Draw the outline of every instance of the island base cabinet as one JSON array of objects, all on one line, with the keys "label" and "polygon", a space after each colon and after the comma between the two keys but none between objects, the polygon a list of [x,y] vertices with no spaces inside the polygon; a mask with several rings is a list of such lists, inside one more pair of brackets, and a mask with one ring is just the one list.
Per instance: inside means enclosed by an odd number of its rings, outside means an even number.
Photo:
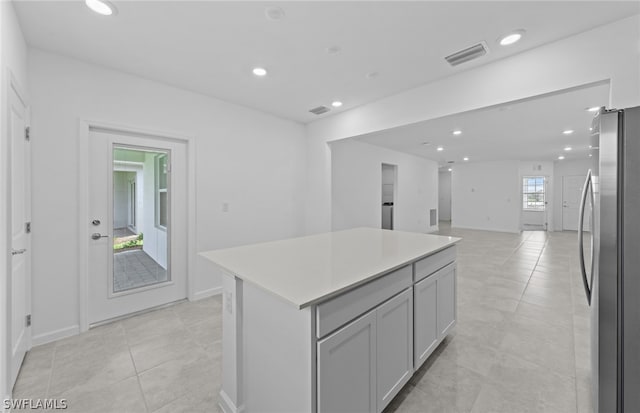
[{"label": "island base cabinet", "polygon": [[413,289],[409,288],[397,295],[326,338],[318,341],[317,364],[317,387],[318,413],[338,412],[357,412],[378,413],[382,411],[409,380],[413,373]]},{"label": "island base cabinet", "polygon": [[437,316],[438,334],[440,339],[444,338],[451,330],[455,326],[456,320],[456,268],[455,264],[451,264],[438,272],[437,289]]},{"label": "island base cabinet", "polygon": [[317,363],[317,390],[318,412],[325,413],[354,412],[376,412],[376,358],[377,354],[376,343],[376,311],[373,310],[326,338],[318,342]]},{"label": "island base cabinet", "polygon": [[377,321],[377,412],[381,412],[398,393],[409,380],[413,373],[413,289],[409,288],[380,306],[376,309]]},{"label": "island base cabinet", "polygon": [[436,279],[429,277],[417,283],[414,287],[414,309],[415,324],[414,331],[414,351],[415,369],[419,368],[427,359],[439,343],[438,339],[437,306],[437,286]]},{"label": "island base cabinet", "polygon": [[415,369],[418,369],[455,325],[456,321],[456,263],[452,263],[421,280],[414,285],[414,353]]}]

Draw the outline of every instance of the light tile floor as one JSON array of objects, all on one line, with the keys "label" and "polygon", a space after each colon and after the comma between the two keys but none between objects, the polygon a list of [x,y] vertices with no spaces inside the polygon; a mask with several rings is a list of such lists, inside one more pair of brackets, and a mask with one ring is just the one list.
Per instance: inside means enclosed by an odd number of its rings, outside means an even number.
[{"label": "light tile floor", "polygon": [[[517,234],[452,229],[441,223],[441,233],[465,237],[459,245],[458,278],[458,324],[454,333],[448,337],[390,405],[385,412],[511,412],[591,412],[590,389],[588,309],[579,276],[575,233],[524,232]],[[220,384],[221,299],[216,297],[191,303],[186,302],[93,329],[84,334],[34,348],[28,354],[14,390],[14,398],[66,397],[71,412],[218,412],[217,399]]]}]

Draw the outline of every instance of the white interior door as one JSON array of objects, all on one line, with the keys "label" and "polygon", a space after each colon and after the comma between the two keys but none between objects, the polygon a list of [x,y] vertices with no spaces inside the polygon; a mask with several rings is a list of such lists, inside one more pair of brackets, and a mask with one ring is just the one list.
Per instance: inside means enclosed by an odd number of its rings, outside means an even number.
[{"label": "white interior door", "polygon": [[11,364],[9,385],[13,387],[26,352],[30,347],[30,323],[26,322],[30,307],[30,239],[27,224],[30,220],[31,211],[30,194],[30,150],[26,135],[27,115],[26,105],[15,90],[11,87],[9,99],[9,115],[11,142],[10,159],[11,165],[10,185],[11,195],[10,207],[11,261],[11,273],[9,279],[10,301],[10,313],[8,338],[10,339],[9,346]]},{"label": "white interior door", "polygon": [[570,230],[577,231],[578,227],[578,217],[580,204],[580,200],[586,175],[584,176],[563,176],[563,200],[562,204],[563,212],[562,216],[563,218],[562,224],[563,230]]},{"label": "white interior door", "polygon": [[[88,247],[88,322],[93,324],[185,298],[187,294],[187,195],[186,143],[159,138],[136,136],[101,130],[89,130],[89,222],[85,222]],[[135,205],[136,227],[128,226],[133,204]],[[131,181],[135,182],[135,193],[131,191]]]}]

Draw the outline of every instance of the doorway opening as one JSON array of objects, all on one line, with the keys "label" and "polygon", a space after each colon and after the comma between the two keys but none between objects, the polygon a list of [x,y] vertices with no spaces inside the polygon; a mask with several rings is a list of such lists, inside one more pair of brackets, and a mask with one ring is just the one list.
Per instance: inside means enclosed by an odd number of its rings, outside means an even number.
[{"label": "doorway opening", "polygon": [[188,240],[194,229],[188,214],[191,203],[188,177],[188,140],[104,127],[86,125],[87,175],[81,206],[86,208],[82,225],[86,242],[80,252],[81,261],[86,267],[86,278],[81,278],[81,330],[124,316],[187,298],[190,248]]},{"label": "doorway opening", "polygon": [[451,168],[440,168],[438,175],[438,223],[439,227],[443,223],[449,226],[451,225],[451,203],[452,181],[452,173]]},{"label": "doorway opening", "polygon": [[381,202],[382,204],[381,209],[382,213],[381,220],[381,229],[394,230],[394,207],[397,176],[397,165],[385,164],[381,164],[381,191],[382,197]]}]

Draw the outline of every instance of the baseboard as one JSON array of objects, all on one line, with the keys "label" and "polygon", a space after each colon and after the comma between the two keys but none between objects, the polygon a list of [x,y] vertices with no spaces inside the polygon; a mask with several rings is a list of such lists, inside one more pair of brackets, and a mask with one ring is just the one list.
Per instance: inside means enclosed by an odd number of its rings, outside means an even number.
[{"label": "baseboard", "polygon": [[220,398],[219,402],[219,406],[224,413],[241,413],[244,411],[243,407],[237,407],[229,397],[224,390],[221,390],[219,394]]},{"label": "baseboard", "polygon": [[197,292],[194,294],[193,301],[195,301],[213,296],[222,294],[222,286],[218,286],[220,287],[216,287],[209,289]]},{"label": "baseboard", "polygon": [[510,230],[502,228],[499,229],[493,228],[476,227],[470,226],[463,226],[453,225],[452,223],[452,228],[459,229],[479,230],[482,231],[500,232],[507,233],[518,233],[522,232],[518,229],[519,230]]},{"label": "baseboard", "polygon": [[32,337],[32,344],[34,347],[40,345],[45,344],[62,339],[68,337],[76,335],[80,333],[79,325],[72,326],[49,332]]}]

